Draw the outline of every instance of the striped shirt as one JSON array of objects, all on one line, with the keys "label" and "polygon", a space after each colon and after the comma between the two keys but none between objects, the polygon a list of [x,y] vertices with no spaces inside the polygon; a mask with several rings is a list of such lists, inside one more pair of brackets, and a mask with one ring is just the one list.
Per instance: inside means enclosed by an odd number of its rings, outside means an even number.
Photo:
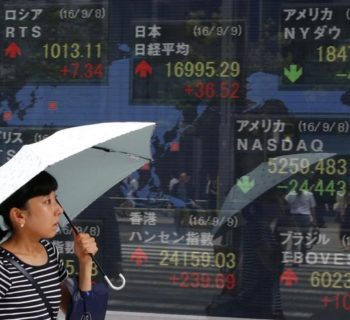
[{"label": "striped shirt", "polygon": [[10,320],[14,319],[21,320],[27,319],[46,320],[51,320],[50,316],[45,304],[37,292],[35,288],[25,276],[5,259],[7,255],[21,264],[39,285],[46,296],[51,306],[56,320],[58,312],[61,296],[60,284],[67,276],[67,272],[57,250],[49,240],[41,240],[41,244],[45,247],[48,255],[48,262],[40,266],[32,266],[25,263],[11,253],[0,247],[0,320]]}]

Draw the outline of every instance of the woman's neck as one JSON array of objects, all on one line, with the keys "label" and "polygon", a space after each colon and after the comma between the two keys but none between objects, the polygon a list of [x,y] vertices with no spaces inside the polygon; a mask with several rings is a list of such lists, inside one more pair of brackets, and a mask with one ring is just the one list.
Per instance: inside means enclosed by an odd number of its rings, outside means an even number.
[{"label": "woman's neck", "polygon": [[41,246],[39,242],[40,242],[40,239],[34,239],[23,235],[19,235],[13,234],[9,239],[4,242],[1,246],[6,249],[12,252],[16,251],[17,252],[21,252],[29,254],[37,252],[38,248]]}]

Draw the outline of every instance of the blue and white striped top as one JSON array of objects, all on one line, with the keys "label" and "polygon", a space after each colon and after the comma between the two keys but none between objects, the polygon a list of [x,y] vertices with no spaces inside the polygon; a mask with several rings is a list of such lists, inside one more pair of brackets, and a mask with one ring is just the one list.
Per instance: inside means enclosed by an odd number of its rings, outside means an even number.
[{"label": "blue and white striped top", "polygon": [[37,282],[46,296],[51,306],[56,320],[61,299],[61,294],[60,283],[67,278],[67,272],[56,248],[49,240],[41,240],[41,244],[45,247],[48,255],[48,262],[40,266],[32,266],[27,264],[5,249],[0,248],[0,320],[11,320],[15,319],[20,320],[28,319],[45,320],[51,320],[49,313],[44,303],[35,288],[25,276],[10,263],[6,259],[6,255],[20,263]]}]

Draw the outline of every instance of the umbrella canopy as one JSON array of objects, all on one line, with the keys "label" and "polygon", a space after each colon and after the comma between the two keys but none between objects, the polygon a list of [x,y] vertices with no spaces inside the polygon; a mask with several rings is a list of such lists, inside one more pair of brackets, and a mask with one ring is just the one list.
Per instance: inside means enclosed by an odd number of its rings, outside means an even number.
[{"label": "umbrella canopy", "polygon": [[[291,166],[291,170],[286,170],[285,165],[286,162],[291,164],[293,163],[292,159],[307,159],[309,166],[319,161],[336,155],[335,153],[305,153],[303,154],[294,154],[277,157],[275,163],[274,161],[276,174],[271,174],[269,171],[270,167],[269,163],[264,162],[240,179],[238,181],[230,190],[223,204],[219,213],[219,220],[221,223],[214,227],[212,232],[214,236],[218,236],[218,232],[227,219],[233,216],[239,212],[245,207],[265,192],[287,179],[294,174],[302,170],[302,166]],[[279,158],[283,158],[287,161],[278,161]],[[279,174],[282,170],[287,173]]]},{"label": "umbrella canopy", "polygon": [[[45,170],[54,176],[58,183],[57,197],[65,211],[64,215],[72,226],[74,231],[78,232],[70,220],[76,216],[91,203],[114,185],[151,160],[150,140],[155,124],[151,123],[123,122],[124,123],[113,122],[95,124],[75,127],[61,130],[39,142],[23,146],[12,159],[0,167],[0,204],[12,194],[35,176]],[[91,255],[93,260],[101,271],[106,281],[113,290],[121,290],[125,285],[125,279],[123,275],[119,274],[123,282],[119,287],[113,285],[95,258]]]},{"label": "umbrella canopy", "polygon": [[111,123],[103,123],[74,127],[58,131],[44,140],[32,144],[24,145],[15,155],[12,159],[0,167],[0,179],[1,183],[0,196],[0,203],[40,172],[45,170],[54,176],[58,182],[57,197],[71,219],[76,216],[92,202],[124,178],[151,160],[150,139],[154,129],[154,123],[120,122]]}]

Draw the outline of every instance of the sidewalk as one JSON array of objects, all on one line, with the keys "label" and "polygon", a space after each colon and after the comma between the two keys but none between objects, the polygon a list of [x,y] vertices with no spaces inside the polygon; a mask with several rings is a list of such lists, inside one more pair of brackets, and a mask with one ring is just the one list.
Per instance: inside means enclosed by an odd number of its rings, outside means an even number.
[{"label": "sidewalk", "polygon": [[[166,314],[146,313],[126,312],[112,311],[108,311],[105,320],[163,320],[246,320],[248,319],[236,318],[211,317],[201,316],[194,316],[175,314]],[[64,320],[64,316],[60,313],[57,320]],[[259,320],[257,319],[249,319],[252,320]],[[258,319],[261,320],[263,319]]]},{"label": "sidewalk", "polygon": [[[246,320],[248,319],[237,318],[215,317],[199,316],[195,316],[175,314],[167,314],[145,313],[123,312],[108,311],[105,320],[162,320]],[[253,318],[249,320],[254,320]]]}]

